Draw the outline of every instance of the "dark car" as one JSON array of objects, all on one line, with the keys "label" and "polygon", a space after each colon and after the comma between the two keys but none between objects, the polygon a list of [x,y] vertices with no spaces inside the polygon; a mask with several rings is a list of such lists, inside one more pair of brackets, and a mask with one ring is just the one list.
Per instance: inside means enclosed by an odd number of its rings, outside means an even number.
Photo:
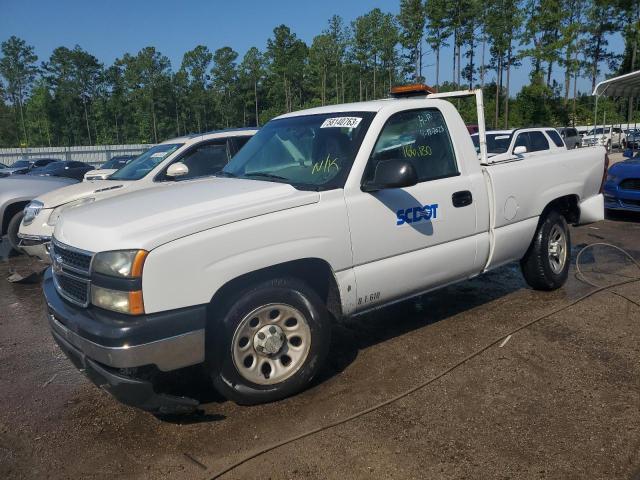
[{"label": "dark car", "polygon": [[43,158],[39,159],[17,160],[10,168],[14,170],[13,173],[16,174],[24,174],[36,168],[41,168],[46,166],[54,162],[59,162],[59,159],[51,158]]},{"label": "dark car", "polygon": [[637,154],[635,157],[615,164],[609,169],[607,178],[604,187],[605,208],[609,210],[618,210],[635,211],[640,212],[640,154]]},{"label": "dark car", "polygon": [[87,172],[93,170],[94,167],[86,163],[75,161],[56,161],[42,168],[35,169],[28,173],[31,175],[50,176],[72,178],[78,180],[82,180]]}]

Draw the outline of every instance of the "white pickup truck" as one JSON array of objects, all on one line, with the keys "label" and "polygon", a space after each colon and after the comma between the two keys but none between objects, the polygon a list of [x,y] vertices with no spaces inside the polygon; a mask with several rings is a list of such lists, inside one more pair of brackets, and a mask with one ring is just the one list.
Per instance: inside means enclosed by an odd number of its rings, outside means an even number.
[{"label": "white pickup truck", "polygon": [[31,201],[25,208],[19,231],[20,247],[23,252],[47,262],[49,258],[48,248],[55,225],[63,212],[75,207],[128,192],[154,187],[170,186],[177,181],[184,181],[211,175],[219,171],[242,146],[258,131],[254,128],[224,130],[169,139],[151,148],[118,170],[114,170],[108,179],[87,181],[46,193]]},{"label": "white pickup truck", "polygon": [[[52,268],[45,274],[44,289],[53,336],[64,351],[91,379],[125,403],[158,413],[196,408],[197,400],[165,394],[156,383],[169,372],[200,363],[223,396],[244,405],[278,400],[305,388],[319,370],[329,350],[331,322],[473,277],[510,262],[519,261],[526,281],[537,290],[559,289],[567,279],[571,246],[568,225],[593,222],[604,218],[601,189],[606,167],[605,148],[551,152],[535,158],[491,163],[484,147],[484,121],[480,115],[481,161],[461,117],[447,97],[416,86],[393,99],[322,107],[283,115],[267,123],[216,177],[176,185],[170,189],[137,191],[66,211],[57,223],[52,243]],[[475,94],[481,116],[482,97],[480,91],[459,94]]]}]

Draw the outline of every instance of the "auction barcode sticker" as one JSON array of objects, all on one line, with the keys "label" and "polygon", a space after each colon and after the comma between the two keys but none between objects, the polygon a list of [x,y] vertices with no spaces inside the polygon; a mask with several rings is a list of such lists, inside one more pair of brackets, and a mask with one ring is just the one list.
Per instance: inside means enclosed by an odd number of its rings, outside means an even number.
[{"label": "auction barcode sticker", "polygon": [[363,118],[357,117],[335,117],[333,118],[327,118],[323,123],[320,128],[330,128],[334,127],[341,128],[357,128],[362,119]]}]

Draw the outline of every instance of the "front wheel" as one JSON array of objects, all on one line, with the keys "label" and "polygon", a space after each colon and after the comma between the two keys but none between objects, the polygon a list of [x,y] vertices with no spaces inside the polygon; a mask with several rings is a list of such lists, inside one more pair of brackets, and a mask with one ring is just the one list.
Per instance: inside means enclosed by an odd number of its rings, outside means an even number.
[{"label": "front wheel", "polygon": [[552,211],[541,220],[530,247],[520,262],[521,269],[526,282],[533,288],[537,290],[554,290],[560,288],[567,280],[571,254],[570,233],[565,218],[557,212]]},{"label": "front wheel", "polygon": [[22,252],[19,246],[20,240],[18,236],[19,229],[23,216],[23,211],[21,210],[13,216],[9,222],[7,230],[7,236],[9,243],[13,250],[19,253],[23,253]]},{"label": "front wheel", "polygon": [[307,387],[321,367],[328,352],[331,326],[327,309],[316,292],[303,282],[293,278],[277,278],[255,285],[238,295],[218,325],[213,324],[208,330],[209,339],[207,343],[213,349],[207,360],[207,368],[217,390],[225,397],[239,404],[250,405],[278,400],[294,394]]}]

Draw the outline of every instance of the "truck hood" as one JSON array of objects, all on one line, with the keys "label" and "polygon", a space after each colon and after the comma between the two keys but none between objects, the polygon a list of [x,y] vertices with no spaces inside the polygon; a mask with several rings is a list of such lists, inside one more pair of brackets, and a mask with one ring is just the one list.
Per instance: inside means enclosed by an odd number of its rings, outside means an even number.
[{"label": "truck hood", "polygon": [[44,204],[44,208],[53,208],[80,199],[87,197],[94,197],[110,193],[121,193],[134,182],[124,182],[109,180],[97,180],[95,181],[86,181],[63,188],[52,191],[37,198],[40,201]]},{"label": "truck hood", "polygon": [[123,249],[143,249],[150,250],[173,240],[212,228],[254,217],[318,202],[321,194],[314,191],[300,191],[287,184],[261,181],[227,178],[210,178],[174,184],[165,188],[156,188],[134,191],[98,202],[78,207],[64,213],[56,227],[54,235],[57,240],[74,247],[94,252]]}]

